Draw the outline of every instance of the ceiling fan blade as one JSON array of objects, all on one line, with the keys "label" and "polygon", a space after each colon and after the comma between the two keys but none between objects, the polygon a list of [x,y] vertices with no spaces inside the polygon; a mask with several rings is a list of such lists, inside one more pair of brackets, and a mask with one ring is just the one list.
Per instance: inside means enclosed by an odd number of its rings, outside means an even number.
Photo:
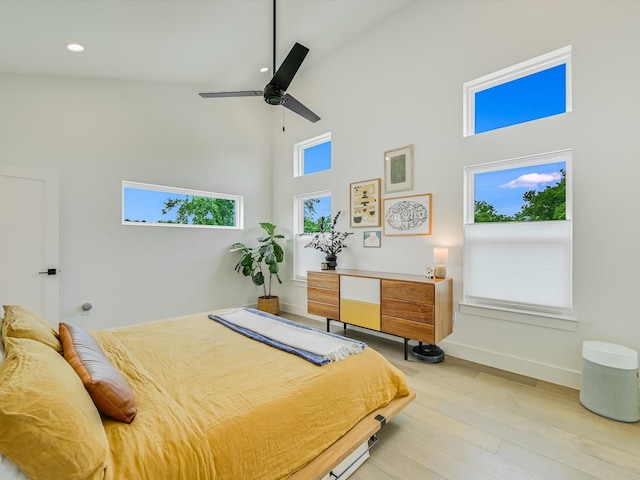
[{"label": "ceiling fan blade", "polygon": [[289,94],[285,94],[282,101],[282,105],[297,114],[314,123],[321,119],[321,118]]},{"label": "ceiling fan blade", "polygon": [[282,91],[286,91],[301,65],[309,50],[309,49],[296,42],[285,59],[282,63],[273,77],[269,84],[276,86]]},{"label": "ceiling fan blade", "polygon": [[234,97],[257,96],[263,96],[264,91],[260,90],[253,91],[245,91],[225,92],[203,93],[198,94],[203,98],[211,98]]}]

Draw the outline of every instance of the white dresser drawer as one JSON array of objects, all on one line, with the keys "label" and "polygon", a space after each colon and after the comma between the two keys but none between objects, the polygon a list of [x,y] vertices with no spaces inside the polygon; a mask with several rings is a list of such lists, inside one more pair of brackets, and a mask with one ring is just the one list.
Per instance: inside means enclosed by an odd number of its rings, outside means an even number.
[{"label": "white dresser drawer", "polygon": [[355,300],[361,302],[373,304],[380,304],[380,279],[359,277],[344,275],[340,275],[340,298],[342,299]]}]

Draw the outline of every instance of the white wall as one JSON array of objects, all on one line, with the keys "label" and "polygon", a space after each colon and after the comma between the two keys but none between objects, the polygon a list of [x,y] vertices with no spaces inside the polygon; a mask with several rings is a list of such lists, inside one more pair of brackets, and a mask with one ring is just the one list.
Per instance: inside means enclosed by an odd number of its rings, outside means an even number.
[{"label": "white wall", "polygon": [[[203,100],[197,94],[199,87],[144,83],[0,75],[0,163],[51,168],[60,173],[60,292],[60,321],[73,321],[90,329],[105,328],[230,306],[255,303],[256,291],[248,279],[238,276],[233,270],[235,259],[228,249],[235,241],[252,241],[259,233],[258,222],[271,219],[271,143],[270,114],[261,102],[241,99]],[[244,195],[246,210],[245,231],[159,227],[121,226],[121,180],[126,180]],[[80,316],[80,304],[90,300],[95,306],[90,316]],[[20,208],[18,199],[12,208]]]},{"label": "white wall", "polygon": [[[362,249],[360,229],[349,240],[349,248],[339,256],[339,266],[421,274],[432,264],[432,246],[450,246],[449,275],[453,277],[455,310],[462,296],[462,170],[467,165],[566,148],[574,148],[574,307],[578,323],[575,333],[458,313],[453,334],[441,345],[451,354],[566,385],[578,386],[582,342],[588,338],[614,342],[640,350],[640,323],[633,302],[640,259],[634,242],[638,226],[635,209],[640,145],[635,137],[640,67],[635,59],[640,37],[640,3],[617,1],[589,2],[417,1],[344,48],[299,73],[290,92],[323,117],[313,125],[286,111],[286,132],[282,132],[281,113],[249,99],[201,100],[196,86],[0,75],[0,163],[52,168],[61,174],[61,319],[93,328],[104,328],[233,305],[252,304],[258,291],[233,272],[234,257],[226,251],[234,241],[250,241],[259,234],[258,221],[271,220],[291,238],[293,195],[331,187],[335,209],[348,209],[349,182],[383,176],[383,150],[410,144],[415,146],[415,189],[411,193],[433,193],[433,236],[383,237],[381,249]],[[568,44],[573,45],[573,109],[572,113],[462,139],[462,83]],[[246,195],[246,215],[244,232],[120,226],[120,183],[122,179]],[[292,179],[292,144],[328,131],[333,135],[334,170],[305,178]],[[290,239],[283,284],[275,287],[285,309],[306,313],[306,285],[292,281]],[[91,301],[96,306],[91,316],[80,316],[82,302]]]},{"label": "white wall", "polygon": [[[574,149],[574,312],[578,320],[576,331],[567,331],[457,313],[453,334],[441,344],[449,354],[567,385],[578,387],[582,341],[594,339],[619,343],[640,351],[640,324],[634,300],[640,261],[636,244],[638,224],[636,210],[640,144],[637,139],[637,115],[640,66],[636,60],[639,38],[640,3],[631,1],[576,2],[418,1],[329,57],[300,74],[295,83],[295,94],[323,118],[318,124],[294,123],[284,133],[274,128],[274,214],[276,223],[291,226],[293,195],[331,187],[335,211],[348,209],[349,182],[383,176],[383,151],[412,143],[415,148],[415,180],[413,193],[433,193],[433,236],[383,237],[381,249],[363,249],[361,229],[348,241],[349,248],[339,256],[338,266],[419,274],[432,264],[432,246],[450,247],[449,275],[453,277],[455,310],[462,297],[462,252],[463,166],[568,148]],[[567,45],[573,45],[573,112],[468,138],[462,138],[462,83]],[[333,135],[333,171],[304,178],[292,179],[292,144],[328,131]],[[291,311],[306,312],[306,285],[289,281],[281,302]]]}]

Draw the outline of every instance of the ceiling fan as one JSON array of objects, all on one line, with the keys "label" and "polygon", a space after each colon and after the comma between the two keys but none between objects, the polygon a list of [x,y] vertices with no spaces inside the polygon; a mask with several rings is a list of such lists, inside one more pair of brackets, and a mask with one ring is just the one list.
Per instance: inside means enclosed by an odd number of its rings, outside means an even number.
[{"label": "ceiling fan", "polygon": [[273,0],[273,70],[275,73],[273,77],[263,90],[238,91],[226,92],[199,93],[200,97],[207,98],[236,97],[255,96],[262,96],[267,104],[274,105],[281,105],[297,114],[314,123],[321,118],[285,91],[287,91],[289,86],[309,51],[308,48],[296,42],[276,72],[275,70],[276,58],[276,0]]}]

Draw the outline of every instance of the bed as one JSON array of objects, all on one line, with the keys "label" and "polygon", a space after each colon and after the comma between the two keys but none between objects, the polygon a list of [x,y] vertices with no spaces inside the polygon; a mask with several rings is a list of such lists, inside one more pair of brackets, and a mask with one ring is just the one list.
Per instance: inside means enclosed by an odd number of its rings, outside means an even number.
[{"label": "bed", "polygon": [[98,413],[95,402],[80,377],[63,354],[58,332],[27,309],[6,306],[2,337],[7,355],[0,369],[0,471],[21,470],[14,478],[49,479],[193,479],[230,480],[253,479],[322,479],[414,399],[403,374],[370,347],[339,361],[321,366],[246,337],[209,318],[208,312],[116,329],[90,332],[111,365],[125,378],[135,401],[135,417],[129,424]]}]

